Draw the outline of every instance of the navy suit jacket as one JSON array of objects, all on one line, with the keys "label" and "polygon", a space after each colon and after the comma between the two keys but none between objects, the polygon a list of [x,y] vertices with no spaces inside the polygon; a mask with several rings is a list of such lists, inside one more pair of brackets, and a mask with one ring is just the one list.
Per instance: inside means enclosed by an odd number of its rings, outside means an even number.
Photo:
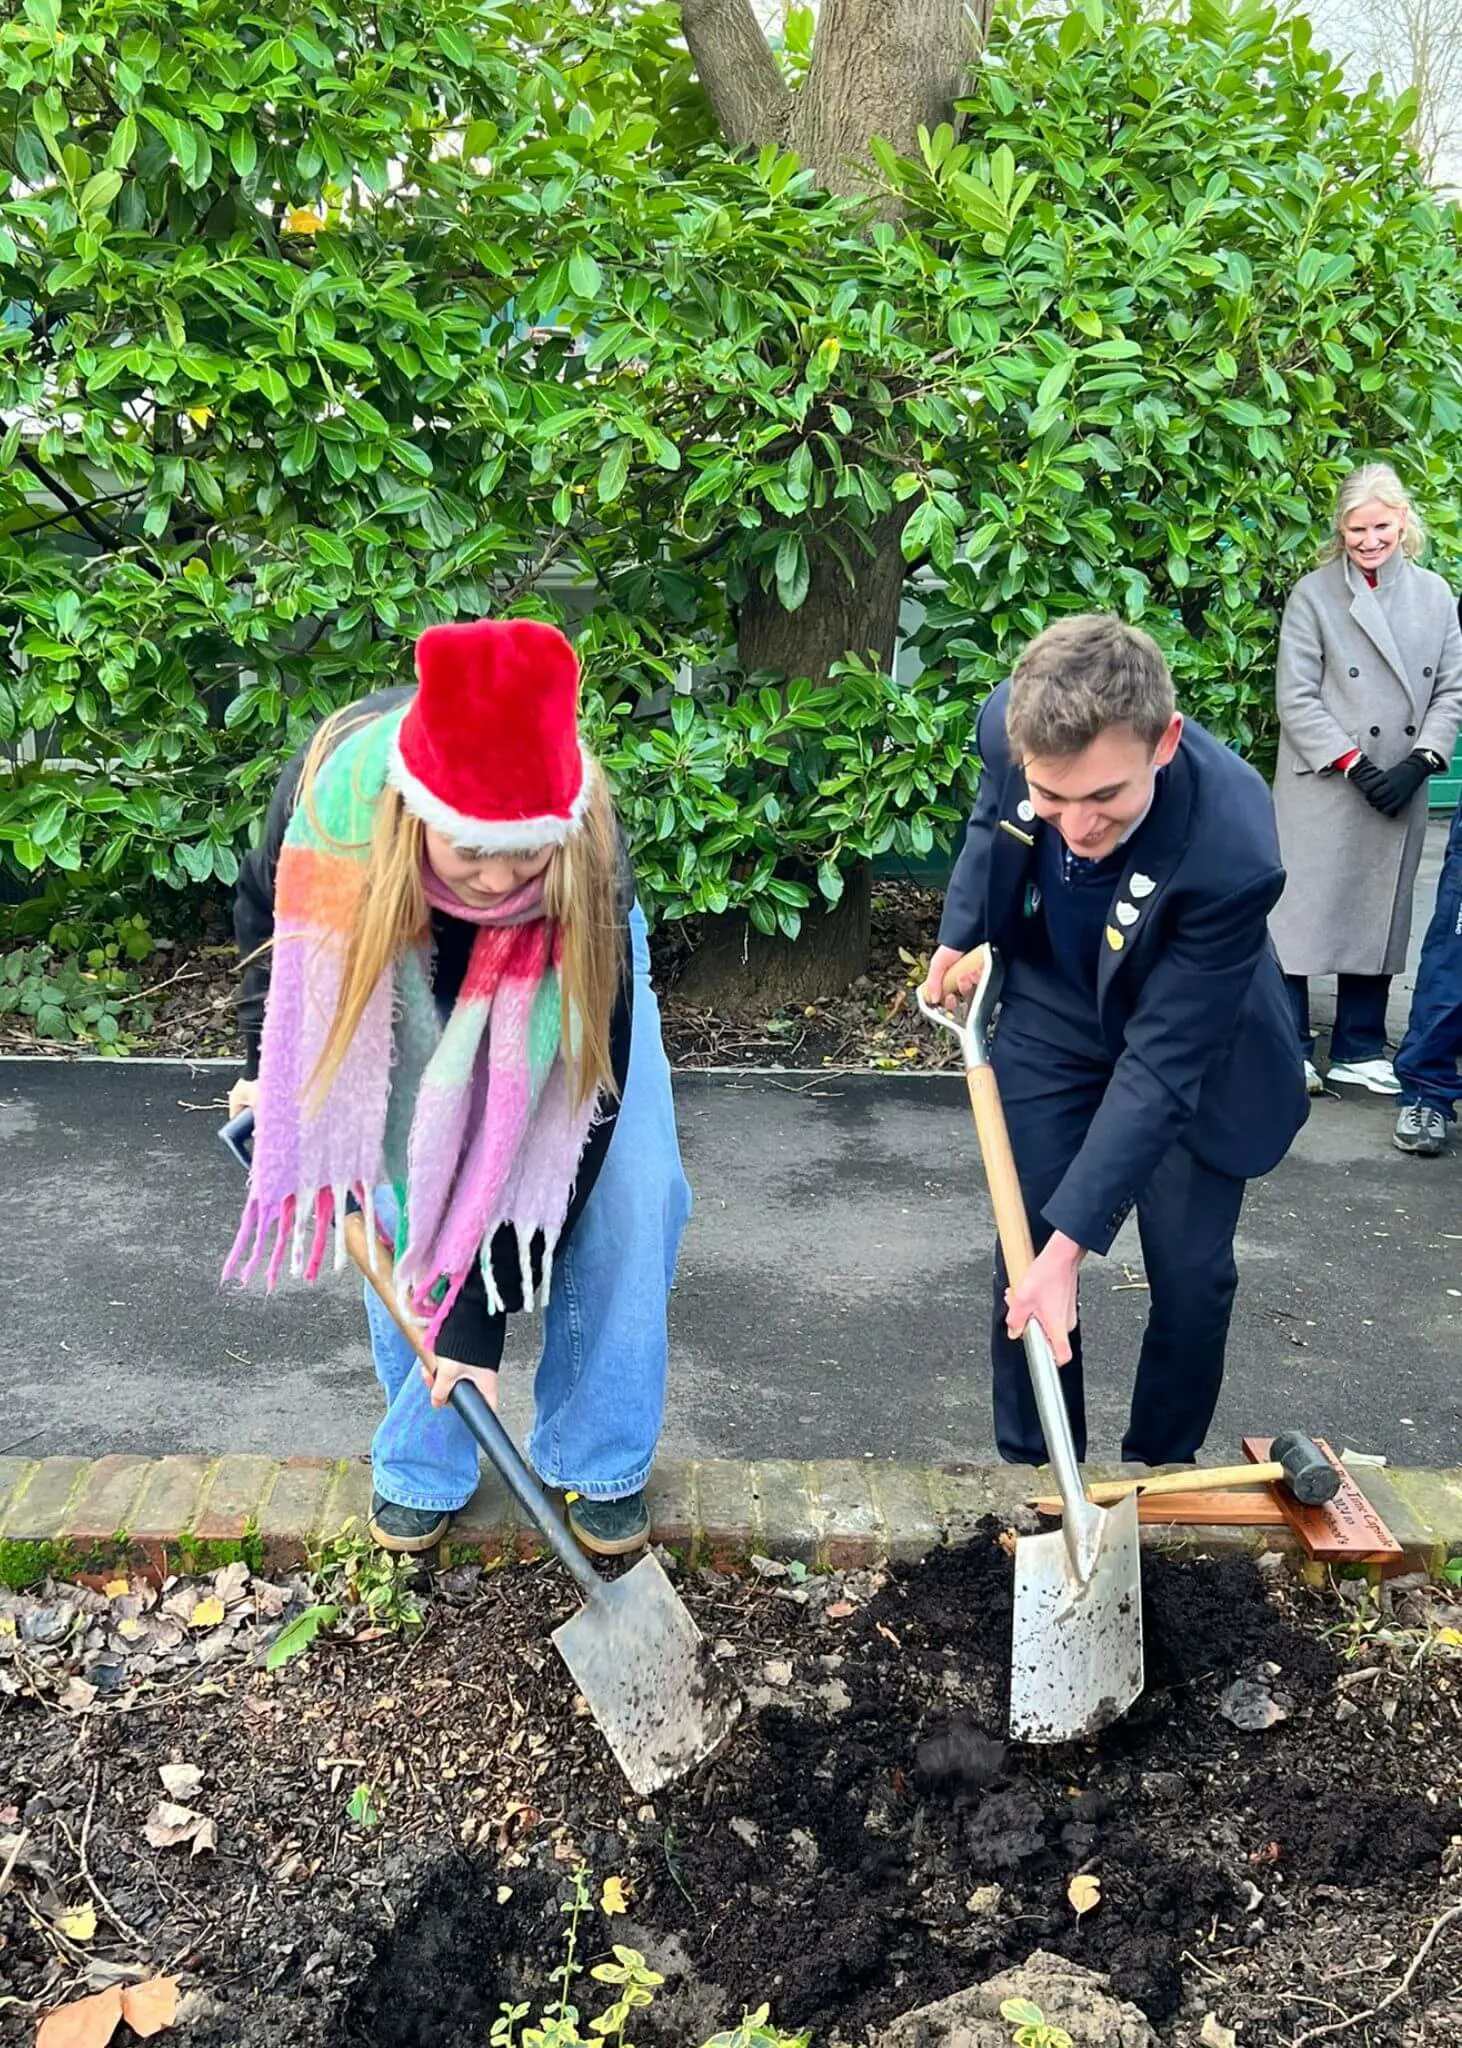
[{"label": "navy suit jacket", "polygon": [[[1181,1142],[1208,1168],[1243,1180],[1270,1171],[1282,1158],[1308,1115],[1301,1046],[1266,918],[1285,885],[1269,790],[1257,772],[1194,723],[1186,721],[1178,751],[1164,774],[1163,798],[1131,841],[1133,851],[1114,893],[1097,979],[1099,1041],[1092,1056],[1111,1061],[1110,1079],[1080,1149],[1044,1212],[1048,1222],[1088,1249],[1103,1253],[1169,1146]],[[1005,728],[1008,683],[986,700],[976,731],[984,772],[945,901],[939,942],[965,950],[986,941],[1005,954],[1017,952],[1039,831],[1023,772],[1011,759]],[[1040,1034],[1042,1009],[1027,1005],[1020,1028]]]}]

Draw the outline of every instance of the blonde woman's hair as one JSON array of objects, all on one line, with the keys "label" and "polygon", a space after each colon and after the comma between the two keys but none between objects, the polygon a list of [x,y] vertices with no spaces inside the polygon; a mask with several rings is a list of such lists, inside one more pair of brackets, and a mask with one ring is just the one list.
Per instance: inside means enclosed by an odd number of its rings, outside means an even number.
[{"label": "blonde woman's hair", "polygon": [[1373,501],[1404,514],[1405,522],[1401,537],[1403,555],[1414,560],[1421,556],[1427,544],[1427,537],[1423,523],[1397,473],[1391,465],[1377,462],[1364,465],[1351,472],[1342,482],[1337,492],[1332,520],[1332,529],[1317,558],[1322,566],[1344,555],[1343,527],[1346,521],[1361,505]]},{"label": "blonde woman's hair", "polygon": [[[616,1093],[610,1046],[610,1024],[625,972],[625,951],[619,911],[619,841],[607,784],[597,762],[588,761],[589,799],[578,828],[566,843],[554,848],[545,876],[545,912],[560,928],[561,1044],[574,1106],[581,1107],[599,1091]],[[376,802],[363,886],[347,941],[338,1004],[307,1091],[310,1101],[317,1106],[337,1074],[380,977],[406,947],[426,939],[431,919],[422,883],[426,828],[389,785]],[[329,842],[314,805],[315,783],[324,760],[340,740],[378,715],[346,711],[328,720],[312,742],[302,770],[297,802],[305,805],[313,827]]]}]

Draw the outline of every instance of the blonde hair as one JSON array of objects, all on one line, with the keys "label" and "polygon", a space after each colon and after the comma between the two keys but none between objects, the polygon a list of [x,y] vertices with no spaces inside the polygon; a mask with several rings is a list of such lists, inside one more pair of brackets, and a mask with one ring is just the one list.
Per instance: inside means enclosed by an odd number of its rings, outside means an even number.
[{"label": "blonde hair", "polygon": [[[619,840],[611,800],[601,768],[590,760],[588,805],[573,836],[554,850],[545,874],[545,910],[560,929],[561,1044],[574,1106],[581,1107],[598,1092],[616,1093],[609,1029],[626,968],[619,910]],[[425,940],[431,920],[422,881],[426,828],[389,785],[375,804],[364,881],[347,941],[337,1007],[307,1090],[317,1106],[337,1074],[380,977],[406,947]],[[312,742],[302,770],[297,802],[305,804],[313,828],[330,843],[339,844],[322,827],[314,801],[315,783],[324,760],[340,740],[372,719],[347,710],[326,721]]]},{"label": "blonde hair", "polygon": [[1332,519],[1332,531],[1319,552],[1318,561],[1322,566],[1344,555],[1343,527],[1348,518],[1363,504],[1374,501],[1403,514],[1404,522],[1400,543],[1403,555],[1414,560],[1420,557],[1427,544],[1426,531],[1399,476],[1391,465],[1378,462],[1364,465],[1351,472],[1342,482],[1337,492]]}]

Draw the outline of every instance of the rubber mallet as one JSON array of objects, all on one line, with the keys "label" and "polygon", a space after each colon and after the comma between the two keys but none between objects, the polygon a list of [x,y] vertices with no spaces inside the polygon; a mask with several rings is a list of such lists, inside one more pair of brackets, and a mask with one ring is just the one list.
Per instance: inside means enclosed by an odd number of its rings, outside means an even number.
[{"label": "rubber mallet", "polygon": [[1088,1498],[1096,1504],[1108,1504],[1133,1491],[1143,1496],[1203,1491],[1219,1491],[1262,1485],[1282,1485],[1301,1506],[1320,1507],[1334,1499],[1340,1487],[1342,1474],[1312,1439],[1292,1430],[1273,1438],[1270,1461],[1220,1468],[1193,1468],[1146,1477],[1091,1483],[1087,1488]]}]

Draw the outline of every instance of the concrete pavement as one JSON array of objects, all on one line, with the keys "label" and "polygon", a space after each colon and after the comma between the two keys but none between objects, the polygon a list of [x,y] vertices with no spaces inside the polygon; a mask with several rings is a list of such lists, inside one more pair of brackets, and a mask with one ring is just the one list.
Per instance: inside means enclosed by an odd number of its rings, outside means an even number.
[{"label": "concrete pavement", "polygon": [[[678,1457],[887,1458],[919,1463],[991,1457],[985,1338],[992,1228],[962,1084],[957,1077],[789,1074],[680,1075],[676,1092],[687,1167],[698,1197],[672,1313],[673,1379],[665,1452]],[[343,1281],[264,1297],[220,1292],[216,1278],[236,1223],[240,1175],[214,1137],[226,1075],[217,1068],[17,1061],[0,1064],[0,1456],[182,1451],[342,1456],[367,1447],[378,1410],[357,1290]],[[1298,1425],[1347,1447],[1424,1465],[1462,1464],[1462,1147],[1440,1161],[1409,1161],[1390,1148],[1387,1103],[1322,1100],[1288,1161],[1250,1196],[1238,1246],[1243,1279],[1223,1400],[1209,1453],[1228,1453],[1241,1434]],[[1092,1264],[1085,1290],[1093,1459],[1115,1458],[1145,1305],[1139,1248],[1130,1224],[1108,1261]],[[525,1416],[534,1333],[517,1319],[504,1386],[509,1421]]]}]

